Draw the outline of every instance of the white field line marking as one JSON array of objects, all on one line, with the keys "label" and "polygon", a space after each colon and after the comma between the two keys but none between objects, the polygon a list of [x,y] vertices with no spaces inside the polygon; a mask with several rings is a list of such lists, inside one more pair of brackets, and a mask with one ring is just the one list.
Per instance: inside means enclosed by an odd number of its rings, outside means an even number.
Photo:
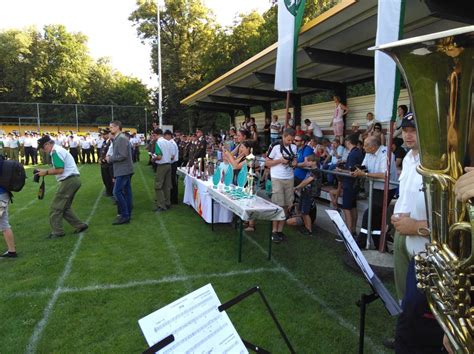
[{"label": "white field line marking", "polygon": [[221,273],[199,274],[187,276],[168,276],[158,279],[152,279],[137,281],[133,281],[128,283],[118,284],[101,284],[88,286],[80,288],[62,288],[62,293],[71,293],[118,289],[123,289],[168,283],[181,282],[186,282],[192,280],[215,278],[223,278],[242,275],[255,274],[266,272],[283,272],[283,270],[276,268],[260,268],[256,269],[251,269]]},{"label": "white field line marking", "polygon": [[21,291],[13,293],[7,297],[12,299],[14,298],[33,297],[39,297],[53,293],[53,289],[47,288],[40,290],[25,291]]},{"label": "white field line marking", "polygon": [[[43,317],[36,325],[33,333],[30,339],[26,349],[26,353],[35,353],[37,348],[38,343],[45,328],[48,322],[51,313],[54,306],[57,301],[66,278],[71,273],[72,263],[79,249],[84,236],[84,232],[80,233],[76,242],[74,248],[69,257],[64,268],[63,272],[57,282],[56,287],[50,300],[45,308],[43,313]],[[103,188],[102,188],[94,204],[90,214],[86,221],[87,225],[95,213],[102,196]]]},{"label": "white field line marking", "polygon": [[[13,217],[12,216],[17,214],[28,208],[39,200],[38,198],[35,198],[30,201],[30,202],[18,209],[15,209],[14,212],[9,214],[9,218]],[[59,184],[57,183],[55,183],[51,191],[49,191],[50,192],[51,192],[57,189]],[[79,172],[81,170],[83,166],[82,166],[78,168]],[[47,191],[48,192],[48,187],[46,186],[45,195]],[[44,184],[46,185],[46,183]]]},{"label": "white field line marking", "polygon": [[[181,259],[171,239],[168,231],[161,217],[158,215],[157,217],[160,224],[160,231],[165,240],[166,246],[168,249],[173,262],[177,270],[178,276],[186,276],[186,273],[184,269],[182,264]],[[142,181],[147,193],[150,200],[153,205],[153,197],[151,193],[147,182],[145,178],[140,164],[138,168]],[[189,282],[185,282],[186,290],[191,291],[191,285]]]},{"label": "white field line marking", "polygon": [[[322,299],[314,293],[314,291],[307,286],[301,281],[290,271],[276,260],[273,254],[271,261],[292,281],[298,285],[305,294],[306,294],[320,306],[324,312],[325,312],[335,319],[341,326],[349,330],[353,334],[359,338],[359,330],[342,316],[334,310]],[[374,343],[372,339],[369,336],[365,335],[365,339],[368,344],[378,353],[384,352],[384,349],[380,346]],[[250,237],[246,236],[246,238],[258,248],[263,254],[267,254],[267,251],[263,249],[261,245],[256,242],[255,240]]]},{"label": "white field line marking", "polygon": [[[272,268],[263,268],[240,270],[221,273],[198,274],[187,276],[169,276],[158,279],[149,279],[119,284],[97,284],[78,288],[78,287],[71,288],[67,287],[61,289],[61,293],[73,293],[93,291],[117,289],[122,289],[167,283],[182,282],[193,280],[212,278],[223,278],[242,275],[250,275],[267,272],[285,272],[281,269],[276,267]],[[42,290],[26,292],[17,292],[12,294],[9,298],[34,297],[51,294],[54,290],[47,288]]]}]

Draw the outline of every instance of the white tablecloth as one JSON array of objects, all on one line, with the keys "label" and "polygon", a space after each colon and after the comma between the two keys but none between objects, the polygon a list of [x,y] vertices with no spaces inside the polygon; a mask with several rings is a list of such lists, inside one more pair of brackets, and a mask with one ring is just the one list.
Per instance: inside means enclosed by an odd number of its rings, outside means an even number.
[{"label": "white tablecloth", "polygon": [[230,210],[244,221],[253,220],[285,220],[285,214],[282,208],[256,195],[254,200],[250,201],[249,199],[235,200],[232,199],[223,192],[217,189],[213,189],[211,184],[208,191],[211,197],[225,208]]},{"label": "white tablecloth", "polygon": [[[201,217],[208,223],[212,223],[212,199],[208,192],[208,188],[212,189],[212,184],[211,180],[203,181],[187,174],[187,168],[178,168],[177,172],[179,175],[184,177],[184,192],[183,203],[192,206]],[[214,203],[214,223],[230,223],[232,220],[232,212],[229,210],[223,207],[218,203]]]}]

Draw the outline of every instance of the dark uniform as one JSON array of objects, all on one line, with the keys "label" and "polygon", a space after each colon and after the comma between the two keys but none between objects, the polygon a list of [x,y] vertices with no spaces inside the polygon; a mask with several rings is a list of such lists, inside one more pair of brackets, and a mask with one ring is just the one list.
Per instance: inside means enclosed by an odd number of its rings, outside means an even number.
[{"label": "dark uniform", "polygon": [[101,167],[101,175],[103,183],[106,189],[106,196],[113,196],[113,185],[114,187],[113,178],[113,165],[106,161],[106,156],[109,150],[112,140],[108,138],[103,144],[100,150],[99,162]]}]

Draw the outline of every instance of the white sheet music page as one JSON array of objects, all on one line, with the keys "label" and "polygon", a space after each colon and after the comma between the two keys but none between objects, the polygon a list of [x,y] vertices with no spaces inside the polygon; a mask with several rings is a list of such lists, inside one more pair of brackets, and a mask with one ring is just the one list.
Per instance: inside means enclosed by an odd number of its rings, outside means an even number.
[{"label": "white sheet music page", "polygon": [[248,353],[247,350],[226,313],[217,311],[221,304],[211,284],[207,284],[199,289],[148,315],[138,321],[140,327],[149,346],[151,346],[170,335],[174,335],[175,340],[158,353]]},{"label": "white sheet music page", "polygon": [[348,229],[339,212],[332,210],[326,210],[326,212],[337,227],[346,241],[349,245],[349,248],[354,257],[355,260],[359,265],[362,271],[365,273],[369,281],[374,275],[373,271],[368,263],[365,257],[358,246],[351,233]]}]

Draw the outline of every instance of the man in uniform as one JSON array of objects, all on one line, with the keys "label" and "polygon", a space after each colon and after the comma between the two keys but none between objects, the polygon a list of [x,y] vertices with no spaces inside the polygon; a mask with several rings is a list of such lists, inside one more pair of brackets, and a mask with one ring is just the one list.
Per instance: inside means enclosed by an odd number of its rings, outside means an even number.
[{"label": "man in uniform", "polygon": [[38,140],[38,148],[48,153],[51,157],[53,168],[47,169],[41,169],[36,173],[40,176],[51,175],[55,175],[56,179],[59,183],[59,187],[53,199],[50,209],[50,223],[52,230],[47,238],[54,238],[63,237],[65,234],[62,223],[63,218],[75,228],[75,233],[81,233],[87,229],[88,225],[79,219],[72,210],[72,203],[75,196],[81,185],[79,176],[79,172],[72,156],[69,152],[60,146],[57,146],[50,137],[47,135]]},{"label": "man in uniform", "polygon": [[206,156],[207,142],[203,134],[203,131],[199,128],[197,128],[196,131],[197,142],[196,149],[194,155],[194,159],[200,158],[204,158]]},{"label": "man in uniform", "polygon": [[101,148],[97,150],[100,151],[99,162],[101,170],[101,175],[103,183],[105,187],[105,195],[109,197],[113,197],[113,185],[114,187],[113,178],[113,165],[107,162],[106,157],[112,143],[112,137],[109,128],[103,130],[101,140],[100,138]]}]

